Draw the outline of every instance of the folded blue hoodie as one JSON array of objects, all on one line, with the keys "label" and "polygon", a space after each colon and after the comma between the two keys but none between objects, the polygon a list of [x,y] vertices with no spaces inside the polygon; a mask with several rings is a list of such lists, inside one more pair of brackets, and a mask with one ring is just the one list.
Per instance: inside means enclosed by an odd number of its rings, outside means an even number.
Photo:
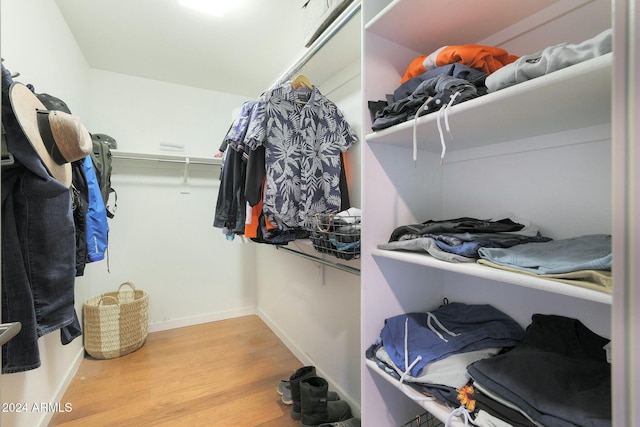
[{"label": "folded blue hoodie", "polygon": [[[381,335],[384,347],[395,365],[406,370],[410,367],[409,372],[412,376],[418,376],[425,365],[453,354],[494,347],[511,347],[517,345],[525,334],[523,328],[512,318],[488,304],[478,305],[469,305],[462,303],[450,303],[430,312],[404,314],[386,319]],[[405,346],[408,352],[405,358]]]}]

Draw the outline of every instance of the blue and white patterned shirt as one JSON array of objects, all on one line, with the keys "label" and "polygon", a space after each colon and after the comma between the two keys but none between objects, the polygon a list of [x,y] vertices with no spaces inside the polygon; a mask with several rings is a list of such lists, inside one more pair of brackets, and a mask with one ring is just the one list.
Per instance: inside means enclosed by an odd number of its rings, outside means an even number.
[{"label": "blue and white patterned shirt", "polygon": [[227,144],[227,146],[237,151],[245,151],[244,141],[251,117],[252,112],[258,101],[252,100],[244,102],[238,117],[233,122],[224,139]]},{"label": "blue and white patterned shirt", "polygon": [[262,95],[254,109],[244,142],[253,150],[262,144],[265,148],[266,179],[263,202],[263,211],[271,223],[284,230],[309,226],[309,219],[316,213],[338,213],[341,208],[340,180],[341,156],[358,138],[336,105],[322,94],[317,88],[293,88],[288,82]]}]

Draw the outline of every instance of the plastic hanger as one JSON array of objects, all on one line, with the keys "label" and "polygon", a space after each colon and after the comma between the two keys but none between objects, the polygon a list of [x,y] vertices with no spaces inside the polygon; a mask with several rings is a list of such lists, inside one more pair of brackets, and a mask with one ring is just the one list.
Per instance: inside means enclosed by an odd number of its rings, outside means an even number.
[{"label": "plastic hanger", "polygon": [[313,90],[313,86],[308,78],[302,74],[298,74],[291,82],[291,87],[296,88],[306,87]]},{"label": "plastic hanger", "polygon": [[[18,77],[19,75],[20,77],[20,73],[18,72],[14,72],[16,73],[11,73],[11,77],[14,78]],[[1,58],[1,62],[4,62],[4,58]]]}]

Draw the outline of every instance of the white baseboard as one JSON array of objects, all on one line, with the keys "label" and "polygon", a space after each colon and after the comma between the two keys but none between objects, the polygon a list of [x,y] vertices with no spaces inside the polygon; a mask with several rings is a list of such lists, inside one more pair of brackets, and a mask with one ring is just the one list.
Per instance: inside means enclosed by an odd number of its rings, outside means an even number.
[{"label": "white baseboard", "polygon": [[[65,393],[76,374],[80,366],[85,354],[84,347],[81,347],[75,356],[71,365],[67,371],[62,382],[58,386],[51,401],[52,402],[62,402],[64,405],[63,398]],[[38,425],[41,427],[46,427],[56,413],[49,411],[44,413]]]},{"label": "white baseboard", "polygon": [[252,306],[228,311],[207,314],[159,322],[149,324],[149,332],[155,332],[195,325],[244,316],[256,314],[256,307]]},{"label": "white baseboard", "polygon": [[268,315],[268,314],[258,307],[257,314],[261,319],[265,323],[304,366],[315,366],[317,374],[328,381],[331,390],[336,391],[339,395],[341,400],[344,400],[348,402],[351,408],[354,417],[360,417],[361,410],[360,403],[353,400],[351,396],[344,391],[332,377],[326,374],[322,369],[322,367],[317,365],[315,361],[313,361],[303,349],[299,348],[296,344]]}]

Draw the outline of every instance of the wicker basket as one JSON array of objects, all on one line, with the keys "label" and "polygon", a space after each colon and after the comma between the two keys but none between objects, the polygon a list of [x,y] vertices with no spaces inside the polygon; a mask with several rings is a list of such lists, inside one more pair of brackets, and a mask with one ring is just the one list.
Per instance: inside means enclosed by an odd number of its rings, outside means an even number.
[{"label": "wicker basket", "polygon": [[[148,335],[148,293],[142,290],[137,290],[132,282],[125,282],[119,286],[118,291],[105,293],[99,296],[90,299],[85,302],[83,308],[84,334],[84,344],[86,352],[91,356],[98,359],[110,359],[126,355],[142,347]],[[121,290],[125,286],[129,286],[132,290]]]}]

